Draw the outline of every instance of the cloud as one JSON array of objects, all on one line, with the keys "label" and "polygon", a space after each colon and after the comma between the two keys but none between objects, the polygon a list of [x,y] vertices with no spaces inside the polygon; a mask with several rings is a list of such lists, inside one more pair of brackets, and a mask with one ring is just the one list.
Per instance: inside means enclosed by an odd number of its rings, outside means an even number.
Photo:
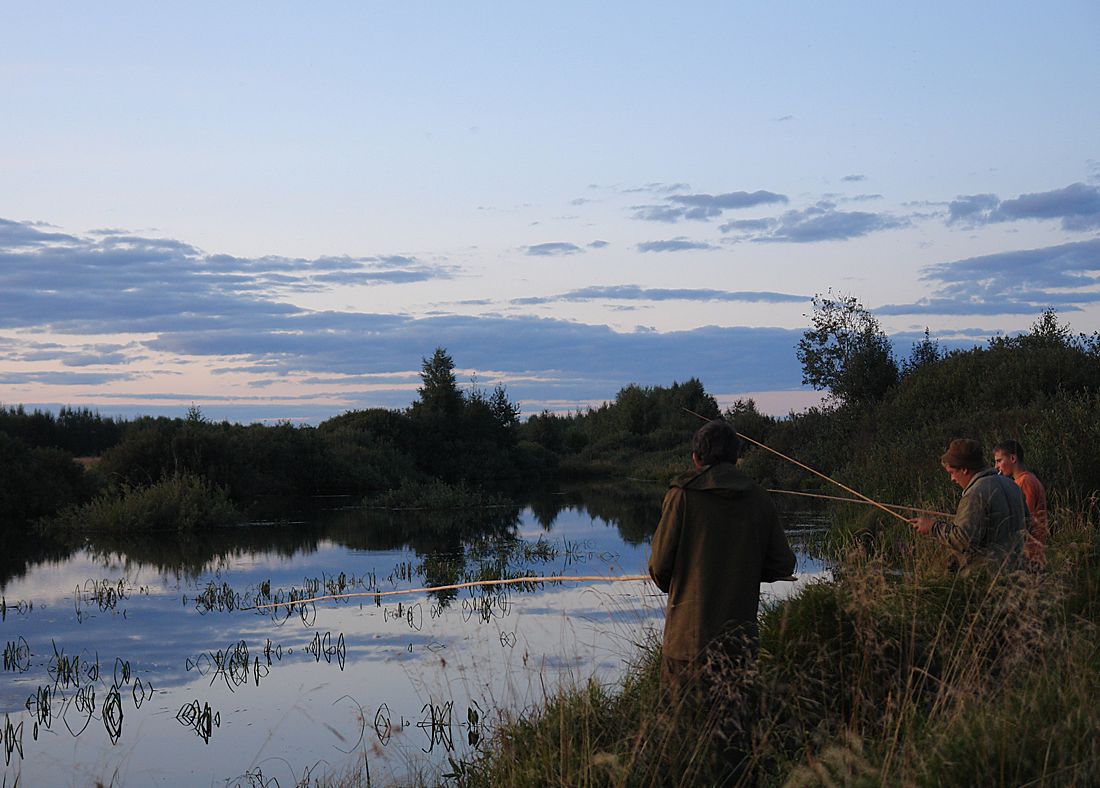
[{"label": "cloud", "polygon": [[842,180],[844,182],[861,182],[867,180],[867,176],[860,174],[851,174],[843,177]]},{"label": "cloud", "polygon": [[37,384],[70,386],[74,385],[93,386],[120,381],[133,380],[142,376],[138,374],[127,373],[93,372],[38,371],[36,372],[6,372],[0,373],[0,385],[20,385]]},{"label": "cloud", "polygon": [[995,194],[979,194],[977,195],[961,196],[949,204],[948,224],[976,221],[988,216],[989,212],[1000,203]]},{"label": "cloud", "polygon": [[626,194],[641,193],[648,193],[658,195],[665,195],[690,189],[690,184],[679,182],[669,183],[655,182],[651,182],[638,187],[634,187],[623,189],[622,193]]},{"label": "cloud", "polygon": [[1064,230],[1082,230],[1100,228],[1100,187],[1091,187],[1081,183],[1074,183],[1062,189],[1047,192],[1021,195],[1020,197],[1002,202],[993,215],[995,221],[1009,221],[1021,219],[1061,219]]},{"label": "cloud", "polygon": [[1086,231],[1100,228],[1100,187],[1077,182],[1060,189],[1037,193],[1024,194],[1012,199],[1001,201],[996,195],[986,194],[962,196],[950,202],[947,224],[962,223],[972,225],[979,225],[1027,220],[1061,220],[1062,229],[1068,231]]},{"label": "cloud", "polygon": [[651,205],[633,206],[635,219],[673,223],[683,220],[695,220],[704,221],[722,216],[725,211],[742,209],[771,204],[788,202],[788,198],[784,195],[762,190],[752,192],[739,191],[714,195],[705,193],[672,195],[666,199],[667,205]]},{"label": "cloud", "polygon": [[0,219],[0,328],[37,327],[72,333],[150,333],[211,323],[248,325],[252,321],[299,313],[299,308],[276,299],[287,293],[325,289],[335,284],[384,285],[452,277],[452,270],[404,256],[292,258],[277,257],[241,258],[225,255],[209,255],[182,241],[116,234],[83,238],[61,233],[43,232],[33,225]]},{"label": "cloud", "polygon": [[716,248],[712,245],[704,242],[693,242],[681,236],[673,239],[658,241],[643,242],[636,245],[637,250],[644,253],[649,252],[672,252],[692,250],[710,250]]},{"label": "cloud", "polygon": [[38,229],[33,223],[25,222],[17,222],[0,218],[0,247],[27,247],[38,246],[60,242],[74,243],[78,240],[73,236],[61,233],[44,232]]},{"label": "cloud", "polygon": [[811,243],[825,241],[846,240],[867,235],[874,232],[908,226],[910,220],[883,213],[838,210],[833,203],[823,201],[807,209],[787,211],[775,219],[756,219],[731,221],[719,227],[722,232],[740,234],[741,239],[763,242]]},{"label": "cloud", "polygon": [[[407,315],[302,309],[278,298],[286,288],[336,280],[346,282],[369,278],[404,278],[406,271],[446,274],[402,255],[363,258],[325,257],[308,260],[280,257],[244,258],[206,253],[184,242],[125,234],[80,238],[8,221],[6,243],[0,243],[0,328],[52,331],[59,335],[138,336],[134,342],[41,343],[33,347],[17,341],[0,340],[0,352],[23,363],[31,353],[58,364],[52,371],[5,371],[2,384],[97,385],[141,376],[134,365],[124,372],[63,369],[98,364],[123,364],[148,351],[224,362],[218,366],[256,372],[255,380],[295,380],[330,375],[414,374],[421,358],[439,344],[449,348],[461,368],[497,370],[508,376],[526,378],[522,391],[531,396],[588,399],[611,396],[626,382],[663,383],[709,373],[716,390],[762,390],[797,386],[799,378],[793,347],[798,335],[790,330],[708,327],[682,332],[617,332],[606,326],[532,317],[438,315],[416,319]],[[780,293],[614,287],[572,291],[564,296],[576,300],[599,298],[635,303],[676,299],[780,302],[798,297]],[[645,245],[648,250],[709,249],[710,245],[679,238]],[[409,401],[409,392],[391,395]]]},{"label": "cloud", "polygon": [[668,206],[650,206],[634,206],[634,211],[633,218],[646,221],[650,221],[674,223],[680,220],[684,217],[685,212],[683,208]]},{"label": "cloud", "polygon": [[733,291],[693,288],[674,289],[662,288],[645,288],[635,285],[588,286],[587,287],[552,296],[514,299],[513,304],[541,304],[557,302],[579,302],[595,300],[664,301],[672,300],[765,303],[799,303],[809,301],[809,296],[763,291]]},{"label": "cloud", "polygon": [[1100,238],[1086,241],[1041,248],[998,253],[928,266],[922,271],[922,279],[939,285],[931,297],[909,304],[891,304],[875,310],[879,314],[889,315],[910,314],[1035,314],[1049,307],[1066,312],[1079,311],[1082,305],[1100,303]]},{"label": "cloud", "polygon": [[588,244],[588,247],[594,249],[600,249],[605,248],[610,245],[609,242],[601,240],[595,240]]},{"label": "cloud", "polygon": [[554,256],[575,254],[584,251],[579,247],[573,243],[561,242],[549,242],[526,247],[526,254],[532,256]]}]

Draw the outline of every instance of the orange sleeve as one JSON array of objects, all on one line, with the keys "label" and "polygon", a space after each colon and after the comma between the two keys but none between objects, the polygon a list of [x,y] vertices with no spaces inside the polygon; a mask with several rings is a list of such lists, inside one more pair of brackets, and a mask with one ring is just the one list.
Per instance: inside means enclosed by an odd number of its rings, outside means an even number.
[{"label": "orange sleeve", "polygon": [[1031,533],[1039,542],[1046,544],[1048,540],[1047,501],[1044,487],[1035,475],[1031,473],[1024,473],[1016,480],[1024,495],[1027,507],[1031,516]]}]

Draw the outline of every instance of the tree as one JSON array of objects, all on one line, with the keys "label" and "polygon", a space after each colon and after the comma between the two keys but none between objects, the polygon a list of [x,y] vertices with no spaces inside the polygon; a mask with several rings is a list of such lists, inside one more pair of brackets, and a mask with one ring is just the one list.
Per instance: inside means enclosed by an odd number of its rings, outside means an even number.
[{"label": "tree", "polygon": [[827,390],[836,398],[849,405],[879,400],[898,380],[898,368],[889,340],[876,319],[853,295],[834,295],[830,289],[828,296],[815,295],[813,301],[812,327],[806,330],[797,347],[797,357],[803,368],[803,382],[819,390]]},{"label": "tree", "polygon": [[462,409],[463,397],[457,386],[454,370],[454,361],[444,348],[438,346],[430,359],[422,359],[422,368],[421,377],[423,384],[418,390],[420,397],[419,406],[428,413],[450,416],[458,414]]},{"label": "tree", "polygon": [[942,359],[945,355],[940,346],[939,341],[931,339],[929,330],[926,326],[923,339],[919,342],[913,344],[909,358],[902,363],[902,376],[908,376],[926,366]]},{"label": "tree", "polygon": [[488,406],[494,417],[502,428],[510,429],[519,423],[520,408],[509,399],[505,386],[501,383],[497,383],[488,401]]}]

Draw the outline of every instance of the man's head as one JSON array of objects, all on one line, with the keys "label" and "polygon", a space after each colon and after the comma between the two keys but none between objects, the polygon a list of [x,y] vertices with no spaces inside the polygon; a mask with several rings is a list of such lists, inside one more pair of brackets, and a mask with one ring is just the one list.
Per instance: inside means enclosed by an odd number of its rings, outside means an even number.
[{"label": "man's head", "polygon": [[692,444],[692,456],[696,463],[701,466],[710,465],[725,461],[736,463],[740,453],[741,443],[734,428],[727,422],[720,419],[715,419],[707,422],[694,433]]},{"label": "man's head", "polygon": [[953,439],[949,444],[947,450],[941,457],[941,464],[955,483],[961,487],[965,488],[976,473],[984,468],[985,464],[982,447],[978,441],[970,439]]},{"label": "man's head", "polygon": [[996,469],[1003,475],[1012,476],[1023,469],[1024,454],[1022,445],[1014,440],[1005,440],[994,446],[994,457]]}]

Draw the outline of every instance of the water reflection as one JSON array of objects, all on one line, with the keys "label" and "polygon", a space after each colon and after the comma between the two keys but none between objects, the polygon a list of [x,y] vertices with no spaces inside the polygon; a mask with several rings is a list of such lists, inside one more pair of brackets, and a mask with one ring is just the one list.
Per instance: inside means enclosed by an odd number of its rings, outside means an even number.
[{"label": "water reflection", "polygon": [[[409,767],[439,774],[484,744],[500,711],[534,707],[558,680],[616,679],[646,631],[661,627],[664,598],[643,581],[600,588],[576,583],[468,588],[391,599],[374,597],[374,592],[484,580],[565,574],[644,575],[648,541],[657,519],[662,489],[609,486],[538,495],[528,507],[437,515],[350,510],[293,512],[294,524],[226,529],[198,536],[96,537],[88,543],[32,550],[3,580],[4,669],[0,692],[5,758],[4,784],[55,782],[57,764],[70,771],[65,781],[128,784],[251,783],[319,776],[352,756],[366,763],[378,785],[400,781]],[[361,597],[264,609],[268,603],[350,592]],[[817,567],[803,558],[802,573]]]}]

